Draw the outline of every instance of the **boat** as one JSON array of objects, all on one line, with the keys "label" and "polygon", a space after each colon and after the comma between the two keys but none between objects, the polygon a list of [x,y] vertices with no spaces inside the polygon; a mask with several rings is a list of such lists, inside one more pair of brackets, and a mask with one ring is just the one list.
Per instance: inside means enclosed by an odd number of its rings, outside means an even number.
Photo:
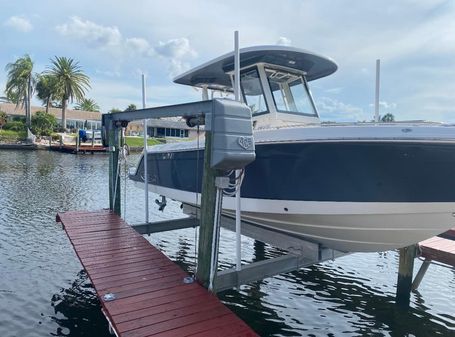
[{"label": "boat", "polygon": [[[337,70],[337,65],[332,59],[298,48],[283,46],[256,46],[240,50],[240,76],[243,100],[252,110],[256,159],[245,168],[241,188],[242,220],[301,237],[329,248],[345,252],[379,252],[407,246],[442,233],[455,226],[455,127],[438,123],[359,123],[327,124],[321,123],[308,83],[331,74]],[[148,171],[149,191],[194,206],[200,203],[204,140],[153,146],[148,151]],[[174,79],[175,83],[227,93],[233,91],[234,56],[231,52],[189,71]],[[223,196],[223,213],[232,217],[235,210],[235,199],[231,193]],[[143,186],[143,157],[130,178]]]}]

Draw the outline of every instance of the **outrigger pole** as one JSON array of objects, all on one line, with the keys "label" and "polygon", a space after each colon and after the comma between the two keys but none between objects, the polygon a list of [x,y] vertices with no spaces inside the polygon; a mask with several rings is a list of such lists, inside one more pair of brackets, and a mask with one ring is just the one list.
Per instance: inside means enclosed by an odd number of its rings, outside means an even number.
[{"label": "outrigger pole", "polygon": [[[148,180],[148,145],[147,141],[148,123],[148,119],[144,119],[143,123],[144,131],[144,153],[143,158],[144,164],[143,162],[144,172],[144,181],[145,201],[145,222],[149,224],[149,211]],[[146,75],[142,74],[142,108],[145,109],[146,107],[146,95],[145,76]]]}]

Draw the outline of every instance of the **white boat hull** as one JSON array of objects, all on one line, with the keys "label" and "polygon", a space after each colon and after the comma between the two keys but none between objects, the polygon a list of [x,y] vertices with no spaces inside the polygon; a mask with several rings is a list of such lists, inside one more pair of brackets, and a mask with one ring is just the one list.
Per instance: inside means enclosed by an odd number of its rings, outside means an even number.
[{"label": "white boat hull", "polygon": [[[371,252],[384,251],[399,248],[416,243],[446,231],[451,226],[455,226],[455,203],[390,203],[348,202],[317,202],[255,199],[242,198],[242,219],[296,235],[302,236],[311,241],[320,243],[327,247],[346,252]],[[196,204],[196,197],[195,193],[158,186],[150,184],[149,191],[189,204]],[[235,200],[231,197],[223,197],[223,212],[231,214],[235,209]],[[201,203],[199,194],[197,204]]]}]

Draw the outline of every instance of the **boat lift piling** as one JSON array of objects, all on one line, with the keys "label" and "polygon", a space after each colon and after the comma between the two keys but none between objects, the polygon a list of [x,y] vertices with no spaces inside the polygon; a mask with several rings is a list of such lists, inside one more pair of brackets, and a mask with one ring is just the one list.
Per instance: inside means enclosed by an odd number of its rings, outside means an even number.
[{"label": "boat lift piling", "polygon": [[[110,209],[116,214],[120,215],[120,206],[121,202],[120,198],[120,178],[118,172],[118,168],[120,145],[120,132],[122,127],[126,127],[129,122],[135,120],[142,120],[150,118],[173,117],[203,117],[218,113],[222,110],[231,111],[229,110],[238,108],[250,110],[244,104],[227,100],[214,99],[216,100],[211,100],[182,104],[151,108],[147,108],[139,110],[106,114],[102,116],[103,120],[103,142],[108,145],[110,150],[109,169],[109,185]],[[206,130],[206,148],[204,162],[204,172],[202,186],[200,232],[200,240],[198,252],[198,267],[197,276],[199,281],[207,287],[210,274],[210,267],[212,262],[210,256],[212,246],[213,224],[215,205],[215,195],[216,191],[215,182],[215,178],[217,175],[217,170],[211,167],[211,157],[212,135],[210,131]]]}]

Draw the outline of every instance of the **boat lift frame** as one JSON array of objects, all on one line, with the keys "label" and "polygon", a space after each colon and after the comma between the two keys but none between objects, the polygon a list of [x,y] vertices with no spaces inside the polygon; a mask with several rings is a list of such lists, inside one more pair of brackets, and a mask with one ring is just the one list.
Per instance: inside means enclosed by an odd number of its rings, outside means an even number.
[{"label": "boat lift frame", "polygon": [[[345,254],[285,233],[279,233],[259,225],[242,221],[242,234],[285,250],[290,253],[277,257],[244,265],[239,270],[238,266],[217,273],[214,283],[214,291],[221,291],[278,274],[292,271],[321,262],[334,259]],[[109,146],[110,155],[109,184],[110,209],[120,216],[120,177],[118,173],[118,164],[121,141],[121,130],[127,126],[130,121],[166,117],[176,117],[204,119],[206,114],[215,113],[215,99],[196,102],[106,114],[102,116],[104,145]],[[144,234],[177,229],[200,226],[200,240],[198,250],[198,267],[197,278],[203,285],[208,286],[210,267],[212,263],[211,251],[212,247],[214,203],[213,205],[215,187],[214,178],[219,173],[208,165],[204,164],[203,190],[201,204],[201,219],[191,218],[146,223],[132,226],[140,233]],[[211,131],[206,131],[206,149],[204,157],[204,163],[210,162]],[[235,219],[223,216],[221,222],[222,226],[235,230]],[[240,102],[236,104],[245,104]]]}]

